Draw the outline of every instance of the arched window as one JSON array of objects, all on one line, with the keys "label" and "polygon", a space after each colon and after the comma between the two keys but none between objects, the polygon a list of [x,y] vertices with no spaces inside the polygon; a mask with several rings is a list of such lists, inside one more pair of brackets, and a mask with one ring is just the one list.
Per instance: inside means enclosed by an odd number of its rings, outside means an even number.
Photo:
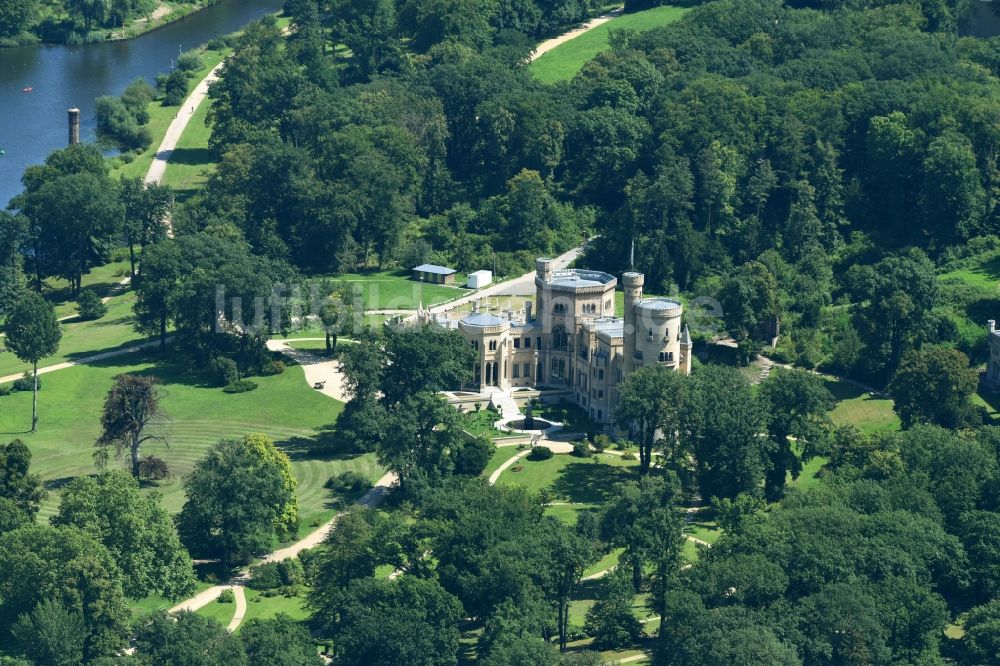
[{"label": "arched window", "polygon": [[569,337],[564,326],[557,326],[553,329],[552,336],[552,348],[556,350],[565,351],[568,349],[568,343]]}]

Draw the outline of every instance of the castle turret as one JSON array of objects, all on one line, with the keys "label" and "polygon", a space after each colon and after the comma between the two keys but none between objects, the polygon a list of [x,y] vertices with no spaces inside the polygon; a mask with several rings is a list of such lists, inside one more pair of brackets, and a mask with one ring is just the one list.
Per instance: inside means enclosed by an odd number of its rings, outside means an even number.
[{"label": "castle turret", "polygon": [[690,375],[691,371],[691,363],[693,351],[693,344],[688,327],[685,323],[679,342],[680,350],[680,360],[679,371],[685,375]]},{"label": "castle turret", "polygon": [[634,368],[634,355],[636,347],[635,343],[637,330],[636,323],[636,312],[635,305],[642,299],[642,289],[644,282],[644,275],[640,273],[628,272],[623,275],[624,302],[623,359],[623,374],[627,377]]}]

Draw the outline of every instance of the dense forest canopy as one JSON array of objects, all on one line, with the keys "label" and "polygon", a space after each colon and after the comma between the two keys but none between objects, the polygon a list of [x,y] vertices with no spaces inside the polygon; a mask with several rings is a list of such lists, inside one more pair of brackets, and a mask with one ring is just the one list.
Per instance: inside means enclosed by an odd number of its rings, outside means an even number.
[{"label": "dense forest canopy", "polygon": [[[495,262],[501,275],[527,270],[532,259],[597,235],[585,264],[616,272],[632,258],[653,292],[679,291],[716,297],[727,307],[727,327],[736,337],[750,336],[768,316],[786,322],[782,353],[809,366],[823,365],[885,384],[907,350],[928,342],[956,346],[968,355],[982,351],[967,327],[987,307],[981,294],[937,292],[933,285],[891,323],[866,303],[891,301],[902,283],[931,281],[937,265],[997,246],[998,41],[956,37],[964,5],[908,2],[786,5],[776,0],[725,0],[694,8],[682,21],[643,33],[612,31],[612,48],[588,63],[573,80],[549,86],[535,81],[526,67],[532,38],[593,8],[579,3],[331,2],[290,1],[297,30],[285,49],[276,28],[263,22],[250,28],[212,93],[212,146],[222,158],[206,192],[179,215],[178,226],[192,231],[227,222],[240,228],[254,250],[309,272],[348,271],[367,265],[414,265],[430,259],[470,271]],[[895,265],[871,275],[851,265]],[[318,18],[329,11],[335,19],[329,29]],[[857,302],[855,312],[827,306]]]},{"label": "dense forest canopy", "polygon": [[[265,308],[265,297],[304,278],[336,292],[328,274],[438,262],[468,271],[493,264],[505,276],[529,270],[535,258],[593,240],[577,264],[618,273],[631,264],[645,274],[648,292],[716,298],[741,357],[754,355],[762,331],[784,324],[774,358],[853,375],[890,392],[902,430],[879,433],[834,426],[828,378],[787,368],[754,377],[721,363],[695,363],[690,378],[661,365],[644,367],[622,380],[616,417],[638,444],[639,463],[630,467],[624,442],[612,465],[599,464],[609,438],[595,435],[573,447],[579,464],[604,476],[570,521],[551,516],[553,483],[537,493],[480,479],[497,463],[493,441],[466,432],[467,421],[438,392],[468,380],[475,353],[458,332],[433,325],[359,331],[339,355],[348,401],[320,445],[332,457],[369,453],[397,479],[387,511],[356,507],[343,514],[321,544],[293,561],[253,566],[249,586],[273,578],[271,590],[308,585],[308,626],[331,645],[334,664],[457,664],[461,649],[487,666],[596,664],[602,660],[588,648],[634,648],[642,632],[637,607],[659,622],[649,651],[656,666],[1000,663],[1000,431],[972,401],[979,375],[967,356],[983,352],[983,322],[1000,312],[996,291],[944,279],[942,273],[1000,253],[1000,41],[957,37],[965,5],[941,1],[783,3],[777,0],[718,0],[695,7],[675,24],[641,33],[613,30],[608,48],[568,81],[543,85],[528,69],[534,42],[601,9],[578,0],[288,0],[294,30],[285,38],[272,19],[249,25],[210,90],[211,149],[219,163],[206,188],[173,210],[171,238],[158,223],[167,204],[136,182],[112,182],[97,148],[75,145],[25,173],[25,191],[1,221],[0,311],[9,311],[26,284],[60,275],[75,291],[116,241],[133,247],[136,327],[166,343],[169,329],[184,357],[237,393],[249,377],[283,372],[264,342],[293,323],[292,308]],[[35,663],[110,660],[131,641],[137,650],[114,663],[314,663],[315,644],[291,618],[251,622],[237,635],[198,615],[154,615],[132,625],[126,600],[191,592],[189,552],[233,565],[248,563],[300,528],[293,461],[267,436],[221,440],[185,479],[186,503],[175,522],[127,474],[111,473],[67,483],[52,525],[34,524],[45,492],[20,441],[0,447],[0,547],[0,629]],[[703,503],[723,531],[714,544],[685,553],[686,502]],[[580,649],[569,609],[583,592],[585,571],[614,554],[585,617],[586,650]],[[327,352],[334,354],[340,321],[360,315],[341,301],[322,310]],[[343,472],[329,487],[367,488],[367,478]],[[217,284],[247,307],[219,312]],[[793,482],[814,461],[823,465],[811,488]],[[523,451],[525,465],[553,458],[551,449]],[[107,529],[140,522],[146,530]]]}]

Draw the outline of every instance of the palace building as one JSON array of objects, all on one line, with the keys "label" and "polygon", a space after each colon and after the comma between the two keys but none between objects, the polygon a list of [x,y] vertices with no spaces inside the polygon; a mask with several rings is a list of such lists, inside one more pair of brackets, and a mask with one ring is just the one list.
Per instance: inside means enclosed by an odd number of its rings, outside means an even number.
[{"label": "palace building", "polygon": [[686,374],[690,374],[692,345],[687,327],[682,325],[682,305],[669,298],[642,298],[644,275],[627,271],[622,277],[624,293],[624,312],[622,317],[615,316],[616,277],[600,271],[573,269],[553,270],[551,260],[542,258],[536,261],[536,295],[534,309],[528,300],[519,314],[509,311],[498,314],[483,312],[474,304],[472,313],[447,324],[458,329],[479,355],[472,388],[486,393],[492,389],[508,390],[520,387],[562,389],[597,422],[610,423],[618,398],[618,384],[635,369],[648,365],[662,365]]}]

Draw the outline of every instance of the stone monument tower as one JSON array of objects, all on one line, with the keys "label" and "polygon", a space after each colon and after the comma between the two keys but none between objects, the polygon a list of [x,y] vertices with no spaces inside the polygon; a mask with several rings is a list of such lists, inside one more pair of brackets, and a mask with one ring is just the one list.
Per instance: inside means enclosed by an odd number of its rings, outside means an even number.
[{"label": "stone monument tower", "polygon": [[69,140],[69,145],[76,145],[80,143],[80,109],[73,107],[68,110]]}]

